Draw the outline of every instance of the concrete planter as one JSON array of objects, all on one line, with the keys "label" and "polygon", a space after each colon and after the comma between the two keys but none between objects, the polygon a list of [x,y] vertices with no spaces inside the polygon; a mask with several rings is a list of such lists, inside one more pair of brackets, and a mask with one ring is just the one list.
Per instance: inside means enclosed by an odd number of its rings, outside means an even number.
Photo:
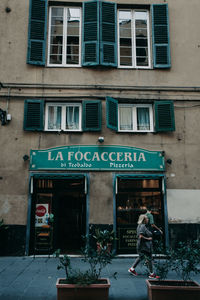
[{"label": "concrete planter", "polygon": [[105,278],[101,278],[97,284],[93,284],[84,286],[78,286],[74,284],[70,284],[62,283],[63,280],[66,280],[64,279],[58,279],[56,284],[57,290],[57,300],[108,300],[109,298],[109,293],[110,283],[109,279]]},{"label": "concrete planter", "polygon": [[187,281],[185,282],[181,280],[146,280],[148,292],[148,299],[151,300],[192,300],[190,299],[200,300],[200,286],[197,282],[193,281]]}]

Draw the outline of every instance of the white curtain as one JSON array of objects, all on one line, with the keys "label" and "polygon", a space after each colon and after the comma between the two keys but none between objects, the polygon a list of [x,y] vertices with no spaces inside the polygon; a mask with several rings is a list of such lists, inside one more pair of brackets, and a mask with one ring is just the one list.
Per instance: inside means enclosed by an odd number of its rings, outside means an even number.
[{"label": "white curtain", "polygon": [[149,112],[149,108],[147,107],[140,107],[138,108],[137,109],[137,124],[138,130],[150,130],[150,125]]},{"label": "white curtain", "polygon": [[71,106],[73,107],[66,107],[66,129],[78,129],[79,127],[79,107]]},{"label": "white curtain", "polygon": [[132,118],[132,108],[130,107],[119,107],[119,111],[120,125],[120,130],[131,130],[133,129]]}]

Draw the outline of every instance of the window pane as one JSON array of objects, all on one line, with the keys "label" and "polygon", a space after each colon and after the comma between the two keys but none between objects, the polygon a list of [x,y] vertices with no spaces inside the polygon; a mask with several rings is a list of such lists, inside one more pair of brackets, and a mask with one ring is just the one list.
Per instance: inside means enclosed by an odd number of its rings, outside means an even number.
[{"label": "window pane", "polygon": [[137,107],[137,130],[150,130],[150,123],[149,108],[147,107]]},{"label": "window pane", "polygon": [[50,40],[50,63],[53,64],[62,64],[62,60],[63,46],[62,48],[63,42],[63,8],[52,8],[51,15],[51,26],[50,31],[51,35]]},{"label": "window pane", "polygon": [[81,8],[77,7],[77,8],[64,7],[64,8],[57,7],[53,7],[51,10],[50,30],[49,45],[49,64],[72,65],[79,65],[80,61],[80,34]]},{"label": "window pane", "polygon": [[119,45],[120,65],[127,66],[132,66],[132,27],[131,29],[132,23],[132,16],[131,11],[126,11],[120,10],[119,13]]},{"label": "window pane", "polygon": [[66,60],[67,64],[79,64],[80,48],[79,49],[80,35],[79,37],[80,31],[80,9],[78,8],[68,8],[67,11],[67,28],[66,49]]},{"label": "window pane", "polygon": [[77,37],[68,37],[67,40],[67,64],[79,64],[79,38]]},{"label": "window pane", "polygon": [[132,52],[131,39],[120,39],[120,65],[132,65]]},{"label": "window pane", "polygon": [[132,116],[132,111],[131,107],[119,107],[119,118],[120,126],[120,130],[131,130],[133,129]]},{"label": "window pane", "polygon": [[148,54],[149,56],[148,49],[148,45],[147,18],[148,16],[146,12],[136,12],[135,15],[136,20],[135,21],[135,25],[136,45],[136,65],[139,66],[148,66],[149,62],[148,61]]},{"label": "window pane", "polygon": [[67,106],[66,109],[66,129],[71,130],[78,130],[79,128],[79,107],[77,106]]},{"label": "window pane", "polygon": [[50,130],[55,129],[59,129],[57,130],[61,129],[61,109],[63,109],[59,106],[49,106],[48,109],[48,129]]}]

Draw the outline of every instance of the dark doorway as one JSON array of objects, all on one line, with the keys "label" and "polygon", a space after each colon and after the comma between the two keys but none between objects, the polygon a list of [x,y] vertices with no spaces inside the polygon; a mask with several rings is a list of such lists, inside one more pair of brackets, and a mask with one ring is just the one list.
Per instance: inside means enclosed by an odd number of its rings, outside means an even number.
[{"label": "dark doorway", "polygon": [[57,207],[55,210],[55,222],[56,220],[55,237],[56,235],[55,243],[62,253],[74,253],[80,252],[81,247],[83,247],[83,241],[82,237],[85,233],[86,221],[85,223],[86,217],[86,206],[85,195],[82,193],[73,191],[75,192],[59,192],[57,195]]},{"label": "dark doorway", "polygon": [[61,253],[75,254],[80,253],[81,249],[84,246],[82,237],[86,232],[86,205],[85,182],[85,177],[77,178],[72,176],[72,177],[65,179],[34,179],[34,190],[32,206],[32,221],[30,245],[31,252],[38,253],[51,253],[57,249],[60,249]]}]

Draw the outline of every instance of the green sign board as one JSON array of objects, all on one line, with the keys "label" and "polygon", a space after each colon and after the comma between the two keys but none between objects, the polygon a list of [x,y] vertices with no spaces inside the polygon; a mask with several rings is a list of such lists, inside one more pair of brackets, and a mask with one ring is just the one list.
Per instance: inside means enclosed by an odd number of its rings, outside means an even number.
[{"label": "green sign board", "polygon": [[133,147],[121,146],[104,146],[90,145],[86,146],[78,145],[66,146],[53,148],[42,150],[31,150],[30,157],[30,170],[96,170],[105,171],[103,170],[111,171],[136,171],[134,170],[163,171],[165,170],[164,158],[161,151],[150,151]]}]

